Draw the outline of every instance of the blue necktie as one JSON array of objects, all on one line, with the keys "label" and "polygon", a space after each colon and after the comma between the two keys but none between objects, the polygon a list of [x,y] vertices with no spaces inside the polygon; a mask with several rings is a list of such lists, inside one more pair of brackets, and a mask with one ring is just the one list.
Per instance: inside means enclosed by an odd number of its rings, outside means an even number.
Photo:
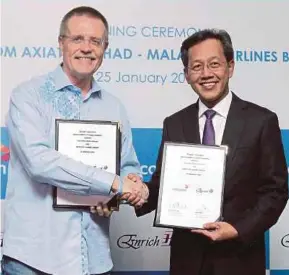
[{"label": "blue necktie", "polygon": [[202,144],[209,145],[215,145],[215,133],[213,125],[213,121],[212,120],[216,113],[216,111],[209,109],[206,111],[205,112],[206,120],[204,128],[202,143]]}]

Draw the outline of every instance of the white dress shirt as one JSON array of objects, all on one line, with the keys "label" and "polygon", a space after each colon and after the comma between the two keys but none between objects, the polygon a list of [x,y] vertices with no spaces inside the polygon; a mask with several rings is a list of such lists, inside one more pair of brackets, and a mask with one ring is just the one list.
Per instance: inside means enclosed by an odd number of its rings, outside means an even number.
[{"label": "white dress shirt", "polygon": [[[212,110],[216,111],[216,115],[212,119],[215,132],[215,144],[217,145],[221,145],[222,140],[226,122],[228,114],[232,100],[232,94],[230,91],[221,101],[212,108]],[[202,142],[203,133],[206,119],[205,112],[205,111],[209,109],[200,99],[199,101],[199,121],[200,139]]]}]

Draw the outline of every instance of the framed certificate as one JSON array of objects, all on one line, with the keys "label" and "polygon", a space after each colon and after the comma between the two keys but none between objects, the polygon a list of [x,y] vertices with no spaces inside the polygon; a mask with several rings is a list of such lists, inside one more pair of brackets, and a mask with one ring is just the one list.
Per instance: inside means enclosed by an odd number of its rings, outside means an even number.
[{"label": "framed certificate", "polygon": [[[120,143],[121,139],[120,126],[118,122],[104,121],[70,120],[56,119],[55,124],[55,147],[57,151],[75,160],[80,161],[85,164],[116,174],[120,175]],[[87,196],[74,194],[63,189],[55,187],[53,191],[53,207],[56,208],[76,209],[89,210],[91,206],[95,206],[99,203],[107,204],[110,209],[117,211],[119,207],[119,200],[115,194],[107,195],[91,195]]]},{"label": "framed certificate", "polygon": [[185,228],[190,229],[203,228],[204,223],[217,221],[221,219],[222,215],[222,208],[226,159],[227,148],[222,146],[213,146],[179,143],[165,142],[163,152],[162,165],[158,203],[156,213],[155,226],[177,228]]}]

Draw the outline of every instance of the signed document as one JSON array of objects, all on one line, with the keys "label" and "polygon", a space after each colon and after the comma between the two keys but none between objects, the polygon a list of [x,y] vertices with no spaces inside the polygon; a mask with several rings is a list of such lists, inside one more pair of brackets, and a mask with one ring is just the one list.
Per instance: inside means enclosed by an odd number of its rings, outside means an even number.
[{"label": "signed document", "polygon": [[[116,174],[119,174],[120,164],[120,134],[119,123],[107,121],[95,121],[73,120],[65,120],[57,119],[56,122],[55,138],[56,150],[73,159],[94,167],[100,169]],[[118,203],[115,194],[105,195],[100,194],[91,196],[77,195],[60,188],[54,188],[54,199],[53,204],[54,208],[64,208],[87,209],[100,203],[108,204],[109,208],[114,210],[118,210]]]},{"label": "signed document", "polygon": [[224,147],[166,142],[164,145],[161,174],[159,196],[155,222],[155,226],[178,228],[203,228],[204,223],[218,221],[222,215],[222,208],[226,154],[226,147]]}]

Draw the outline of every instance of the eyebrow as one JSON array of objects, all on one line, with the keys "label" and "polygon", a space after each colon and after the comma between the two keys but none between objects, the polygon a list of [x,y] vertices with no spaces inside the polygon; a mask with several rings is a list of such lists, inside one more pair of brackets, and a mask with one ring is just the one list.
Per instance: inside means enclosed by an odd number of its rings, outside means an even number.
[{"label": "eyebrow", "polygon": [[[210,60],[216,59],[220,59],[220,57],[216,56],[214,56],[209,58],[206,60],[212,61]],[[198,62],[203,62],[203,60],[197,59],[195,60],[189,60],[193,63]]]},{"label": "eyebrow", "polygon": [[88,37],[92,38],[103,39],[101,37],[93,36],[89,36],[81,34],[70,34],[70,36],[75,36]]}]

